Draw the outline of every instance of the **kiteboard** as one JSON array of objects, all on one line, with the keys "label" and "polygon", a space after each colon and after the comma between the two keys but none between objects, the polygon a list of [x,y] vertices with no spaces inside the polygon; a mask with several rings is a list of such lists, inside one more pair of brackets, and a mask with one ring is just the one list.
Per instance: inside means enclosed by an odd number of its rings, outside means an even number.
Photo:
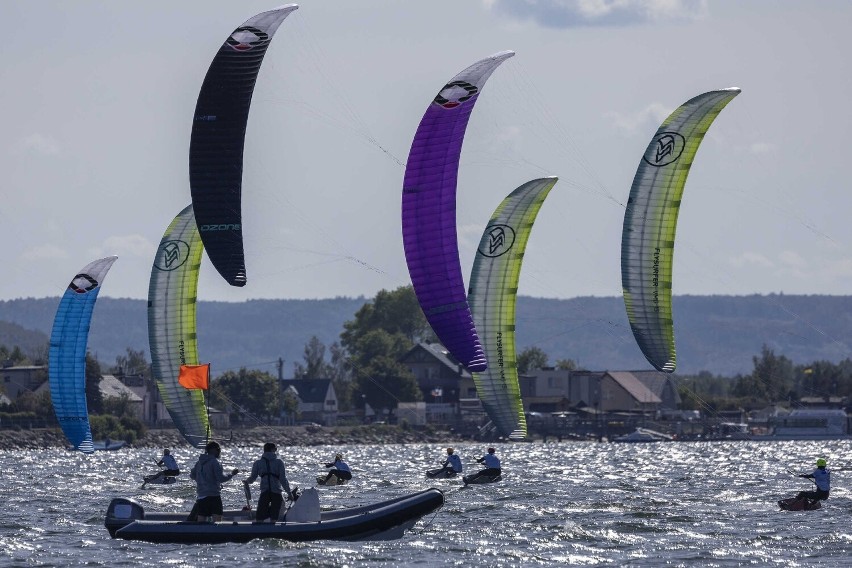
[{"label": "kiteboard", "polygon": [[346,484],[349,480],[341,479],[334,475],[332,476],[326,481],[326,475],[321,475],[316,477],[317,485],[324,486],[329,486],[342,485]]},{"label": "kiteboard", "polygon": [[464,476],[463,479],[465,485],[478,484],[482,484],[498,482],[502,480],[501,474],[495,475],[497,476],[484,475],[474,478],[474,476]]},{"label": "kiteboard", "polygon": [[778,505],[782,510],[791,511],[816,510],[821,508],[821,500],[812,501],[805,499],[798,499],[794,497],[794,498],[783,499],[778,501]]},{"label": "kiteboard", "polygon": [[154,477],[158,474],[151,474],[153,475],[144,476],[142,486],[141,488],[144,489],[146,485],[170,485],[176,483],[177,479],[175,476],[162,476]]},{"label": "kiteboard", "polygon": [[426,470],[426,477],[434,479],[455,478],[458,473],[452,470],[448,470],[443,468]]}]

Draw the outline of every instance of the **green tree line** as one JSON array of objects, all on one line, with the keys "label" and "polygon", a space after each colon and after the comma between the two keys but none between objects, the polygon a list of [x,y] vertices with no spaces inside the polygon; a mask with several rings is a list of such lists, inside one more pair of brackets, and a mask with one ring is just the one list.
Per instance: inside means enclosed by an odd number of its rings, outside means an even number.
[{"label": "green tree line", "polygon": [[[331,379],[338,397],[340,410],[363,408],[366,403],[376,409],[394,409],[399,402],[422,401],[422,394],[413,375],[399,360],[419,341],[432,342],[436,339],[421,310],[411,285],[391,290],[382,290],[358,309],[351,320],[345,322],[338,341],[327,347],[315,335],[306,341],[302,360],[294,363],[294,377],[304,379]],[[793,405],[805,397],[848,397],[852,392],[852,359],[836,363],[821,360],[799,365],[764,345],[760,354],[753,357],[753,369],[749,374],[726,377],[704,372],[693,375],[674,375],[685,408],[702,409],[706,411],[761,408],[770,404]],[[243,368],[219,374],[211,383],[211,405],[229,411],[237,422],[269,423],[277,420],[283,412],[294,417],[297,411],[297,401],[291,393],[281,388],[276,376],[264,371]],[[96,436],[124,440],[144,433],[144,426],[132,422],[128,402],[120,400],[103,401],[98,386],[103,366],[93,357],[87,354],[86,375],[87,399]],[[128,349],[108,370],[113,374],[141,375],[148,381],[152,380],[151,367],[143,352]],[[47,419],[53,416],[49,398],[26,393],[12,404],[0,408],[0,413],[24,413]],[[527,346],[518,353],[518,372],[527,373],[549,366],[548,355],[538,346]],[[0,359],[16,365],[43,364],[47,353],[47,346],[33,354],[26,354],[18,347],[0,346]],[[578,368],[574,359],[562,359],[555,362],[555,367],[569,370]]]}]

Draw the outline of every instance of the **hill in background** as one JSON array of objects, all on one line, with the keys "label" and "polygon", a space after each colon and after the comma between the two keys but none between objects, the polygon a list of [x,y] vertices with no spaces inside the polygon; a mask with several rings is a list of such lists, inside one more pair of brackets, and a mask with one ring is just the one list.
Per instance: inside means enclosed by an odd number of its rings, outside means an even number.
[{"label": "hill in background", "polygon": [[[852,356],[852,296],[753,295],[749,296],[677,296],[673,301],[679,375],[705,371],[724,376],[750,372],[763,344],[799,364],[818,360],[839,361]],[[327,346],[338,340],[344,325],[367,300],[363,298],[338,298],[319,300],[254,300],[238,303],[198,302],[199,355],[202,361],[212,361],[214,374],[244,366],[274,372],[278,357],[285,358],[285,377],[291,377],[293,361],[302,362],[304,346],[314,334]],[[519,297],[517,312],[518,351],[534,345],[546,351],[552,364],[559,359],[573,359],[586,369],[650,369],[633,340],[621,298],[577,298],[565,300]],[[128,347],[148,353],[146,301],[101,297],[96,305],[89,340],[89,349],[103,363],[112,364]],[[28,354],[47,341],[59,298],[0,300],[0,333],[0,345],[19,345]]]}]

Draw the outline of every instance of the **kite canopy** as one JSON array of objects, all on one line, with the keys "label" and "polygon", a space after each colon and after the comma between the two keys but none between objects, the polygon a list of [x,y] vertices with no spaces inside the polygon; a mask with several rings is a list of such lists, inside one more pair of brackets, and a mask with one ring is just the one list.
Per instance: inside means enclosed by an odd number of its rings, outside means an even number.
[{"label": "kite canopy", "polygon": [[469,371],[484,371],[487,365],[466,298],[459,257],[456,224],[456,194],[458,166],[464,136],[471,112],[486,81],[501,63],[515,54],[511,51],[503,51],[477,62],[454,77],[438,93],[427,109],[417,129],[407,161],[402,194],[402,231],[407,264],[417,298],[426,317],[440,341]]},{"label": "kite canopy", "polygon": [[661,125],[649,144],[641,160],[632,185],[624,217],[621,256],[623,294],[628,317],[635,339],[646,358],[658,371],[673,372],[676,366],[676,358],[671,300],[672,290],[672,268],[676,226],[684,185],[701,141],[717,115],[741,91],[737,87],[707,92],[689,100],[671,114]]},{"label": "kite canopy", "polygon": [[181,211],[167,228],[158,247],[151,271],[148,301],[148,330],[153,374],[165,406],[181,435],[194,447],[203,448],[209,436],[209,423],[203,393],[197,390],[188,390],[178,383],[181,365],[198,365],[196,314],[197,287],[203,248],[196,225],[192,204]]},{"label": "kite canopy", "polygon": [[516,316],[516,300],[522,261],[534,221],[544,201],[559,178],[549,177],[527,182],[508,195],[494,212],[481,238],[471,273],[469,300],[472,312],[489,364],[486,372],[473,374],[477,392],[489,417],[502,435],[514,439],[524,439],[527,434],[526,423],[518,379],[515,336]]},{"label": "kite canopy", "polygon": [[246,272],[243,246],[241,208],[241,190],[245,133],[254,86],[265,54],[274,34],[283,20],[299,6],[291,4],[259,14],[248,20],[230,34],[216,55],[202,84],[194,116],[191,136],[189,162],[191,194],[198,228],[212,264],[228,283],[234,286],[245,286]]},{"label": "kite canopy", "polygon": [[94,261],[82,268],[69,284],[58,306],[50,339],[48,371],[51,399],[58,422],[70,443],[77,449],[86,453],[94,452],[86,399],[86,359],[88,336],[93,309],[102,283],[117,257],[111,256]]}]

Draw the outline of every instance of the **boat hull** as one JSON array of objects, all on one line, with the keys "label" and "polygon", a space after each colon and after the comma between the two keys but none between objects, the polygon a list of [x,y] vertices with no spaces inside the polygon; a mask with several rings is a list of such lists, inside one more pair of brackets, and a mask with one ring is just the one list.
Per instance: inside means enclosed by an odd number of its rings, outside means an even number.
[{"label": "boat hull", "polygon": [[318,522],[289,522],[285,520],[274,523],[250,521],[250,512],[227,511],[222,522],[214,523],[185,521],[188,513],[146,513],[138,503],[128,499],[114,499],[108,508],[105,525],[114,538],[162,543],[208,543],[247,542],[255,539],[274,538],[290,541],[338,540],[349,541],[398,539],[422,517],[439,509],[444,503],[443,493],[435,488],[382,502],[354,508],[322,512]]}]

